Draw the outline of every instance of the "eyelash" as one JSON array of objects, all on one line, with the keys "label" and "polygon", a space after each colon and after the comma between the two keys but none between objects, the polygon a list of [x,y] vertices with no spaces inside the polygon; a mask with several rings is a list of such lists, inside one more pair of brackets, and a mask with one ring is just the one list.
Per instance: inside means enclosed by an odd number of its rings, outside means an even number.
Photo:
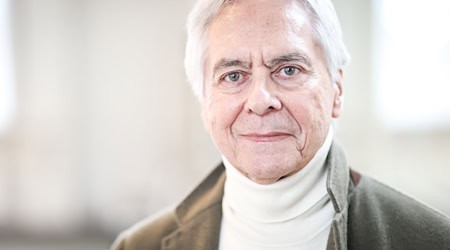
[{"label": "eyelash", "polygon": [[[220,81],[226,81],[231,83],[235,83],[243,80],[242,79],[244,76],[245,78],[245,73],[238,71],[231,71],[233,72],[229,72],[225,74],[221,77],[220,76]],[[238,74],[239,76],[238,80],[236,81],[227,80],[227,78],[228,78],[232,75],[234,74]]]},{"label": "eyelash", "polygon": [[[271,74],[276,76],[279,77],[286,78],[293,77],[298,74],[305,71],[303,68],[296,66],[288,65],[284,65],[274,70]],[[241,83],[239,82],[244,81],[246,80],[241,78],[246,78],[246,76],[245,72],[237,71],[232,71],[222,75],[219,79],[220,83],[221,82],[225,81],[231,83]],[[296,71],[291,75],[285,75],[281,76],[279,75],[283,74],[283,70],[288,68],[292,68]],[[234,74],[238,74],[239,78],[235,81],[231,81],[230,79],[226,80],[232,75]]]},{"label": "eyelash", "polygon": [[284,77],[290,77],[295,75],[304,71],[301,67],[289,65],[285,65],[281,67],[274,71],[275,75],[277,75],[277,76],[283,73],[283,69],[284,70],[288,68],[291,68],[295,70],[295,72],[291,75],[287,75]]}]

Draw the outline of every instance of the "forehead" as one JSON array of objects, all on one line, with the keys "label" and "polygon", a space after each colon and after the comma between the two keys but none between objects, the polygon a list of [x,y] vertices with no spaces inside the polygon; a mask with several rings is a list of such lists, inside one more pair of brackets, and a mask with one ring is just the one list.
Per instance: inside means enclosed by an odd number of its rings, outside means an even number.
[{"label": "forehead", "polygon": [[227,57],[236,58],[254,56],[259,53],[263,57],[279,56],[276,53],[288,53],[297,52],[313,45],[312,36],[310,30],[310,19],[307,13],[301,4],[294,0],[282,0],[278,1],[270,0],[239,0],[226,3],[213,20],[209,28],[207,39],[207,48],[206,59],[210,61],[222,59],[214,57]]},{"label": "forehead", "polygon": [[219,20],[222,22],[236,23],[237,22],[245,23],[249,21],[257,19],[258,20],[264,19],[265,22],[260,24],[263,26],[266,23],[279,24],[288,19],[291,21],[301,21],[298,23],[303,23],[307,17],[303,5],[303,1],[293,0],[235,0],[233,1],[226,1],[220,9],[212,22]]}]

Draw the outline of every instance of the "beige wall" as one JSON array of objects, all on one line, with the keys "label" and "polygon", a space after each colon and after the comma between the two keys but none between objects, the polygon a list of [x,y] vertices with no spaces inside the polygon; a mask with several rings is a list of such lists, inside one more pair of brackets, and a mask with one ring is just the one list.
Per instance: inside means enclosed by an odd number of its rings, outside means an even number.
[{"label": "beige wall", "polygon": [[[184,22],[192,1],[96,0],[83,1],[69,0],[14,0],[13,5],[17,95],[17,107],[14,126],[0,138],[0,228],[23,230],[33,233],[58,233],[75,232],[87,227],[114,233],[136,221],[182,198],[219,160],[219,156],[203,129],[196,102],[185,81],[182,65],[185,39]],[[450,189],[450,150],[450,130],[403,134],[396,134],[381,127],[374,112],[371,44],[372,30],[370,2],[357,0],[334,0],[343,26],[345,40],[352,55],[352,62],[345,74],[345,111],[339,122],[337,136],[346,148],[352,167],[394,186],[450,215],[450,204],[446,194]]]}]

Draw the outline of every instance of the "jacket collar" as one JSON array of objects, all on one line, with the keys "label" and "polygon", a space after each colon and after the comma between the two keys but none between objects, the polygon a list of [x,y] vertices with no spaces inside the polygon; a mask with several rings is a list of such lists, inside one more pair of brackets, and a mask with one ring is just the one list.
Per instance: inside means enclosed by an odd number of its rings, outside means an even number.
[{"label": "jacket collar", "polygon": [[[222,215],[222,201],[225,178],[224,164],[220,164],[181,204],[177,207],[175,212],[179,229],[163,239],[162,246],[162,250],[181,249],[217,249],[219,241]],[[349,187],[349,170],[344,153],[340,146],[334,141],[327,156],[326,164],[329,171],[327,182],[327,190],[334,207],[336,213],[334,217],[327,248],[328,250],[335,249],[343,250],[347,249],[347,209],[348,205],[347,198]]]},{"label": "jacket collar", "polygon": [[349,191],[350,183],[349,169],[344,152],[339,144],[335,142],[333,142],[325,164],[326,164],[329,170],[327,181],[327,190],[335,210],[335,214],[332,225],[327,248],[329,250],[334,249],[347,250],[347,233],[348,203],[347,199]]},{"label": "jacket collar", "polygon": [[175,210],[177,221],[179,229],[163,239],[162,246],[162,250],[183,249],[189,250],[192,249],[217,249],[219,241],[221,221],[222,217],[222,199],[224,191],[225,173],[223,164],[220,164]]}]

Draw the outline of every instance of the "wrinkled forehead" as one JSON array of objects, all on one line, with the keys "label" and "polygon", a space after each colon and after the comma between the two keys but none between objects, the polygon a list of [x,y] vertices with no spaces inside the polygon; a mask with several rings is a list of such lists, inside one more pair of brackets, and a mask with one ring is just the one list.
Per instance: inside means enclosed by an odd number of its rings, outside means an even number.
[{"label": "wrinkled forehead", "polygon": [[267,27],[269,23],[273,26],[279,25],[282,26],[290,25],[292,30],[296,29],[295,25],[303,26],[305,23],[311,21],[305,8],[303,1],[293,0],[232,0],[230,1],[225,1],[219,11],[213,19],[211,26],[218,23],[224,24],[228,24],[237,28],[246,23],[257,21],[259,26],[263,27]]},{"label": "wrinkled forehead", "polygon": [[205,59],[205,63],[212,62],[226,57],[237,58],[248,57],[252,52],[254,56],[260,53],[265,59],[269,59],[274,56],[280,56],[277,54],[298,52],[302,48],[309,47],[313,47],[314,42],[311,35],[310,19],[307,13],[301,4],[294,0],[283,0],[279,1],[269,0],[242,0],[238,1],[227,2],[218,13],[212,21],[207,37],[207,45]]}]

